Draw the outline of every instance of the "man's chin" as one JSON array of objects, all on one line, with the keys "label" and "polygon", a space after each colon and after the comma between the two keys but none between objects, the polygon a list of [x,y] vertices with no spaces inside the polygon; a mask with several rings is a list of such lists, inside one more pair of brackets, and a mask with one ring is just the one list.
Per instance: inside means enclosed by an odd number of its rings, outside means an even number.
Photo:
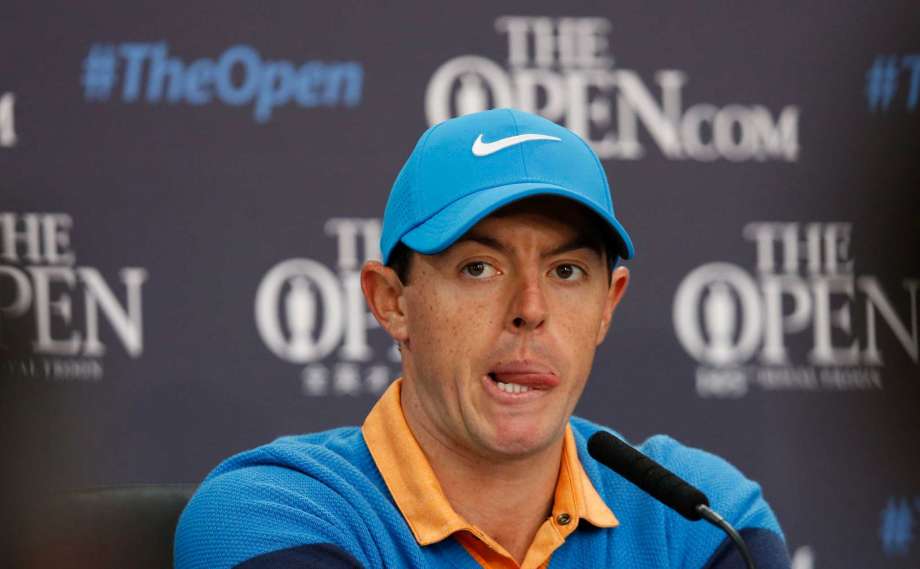
[{"label": "man's chin", "polygon": [[548,429],[546,424],[541,424],[534,422],[525,422],[517,420],[500,423],[494,426],[490,437],[486,437],[487,445],[495,455],[509,459],[525,458],[539,453],[552,447],[562,439],[563,430]]}]

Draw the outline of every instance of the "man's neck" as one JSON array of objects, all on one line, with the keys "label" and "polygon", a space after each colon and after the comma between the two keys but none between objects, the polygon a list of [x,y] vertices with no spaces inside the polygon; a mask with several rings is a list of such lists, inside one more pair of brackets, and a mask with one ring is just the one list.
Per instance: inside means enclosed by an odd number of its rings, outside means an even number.
[{"label": "man's neck", "polygon": [[538,530],[551,513],[562,455],[563,439],[547,448],[527,457],[513,460],[501,459],[490,460],[473,456],[456,448],[411,414],[405,413],[409,426],[424,452],[449,502],[456,512],[505,548],[517,562],[521,563]]}]

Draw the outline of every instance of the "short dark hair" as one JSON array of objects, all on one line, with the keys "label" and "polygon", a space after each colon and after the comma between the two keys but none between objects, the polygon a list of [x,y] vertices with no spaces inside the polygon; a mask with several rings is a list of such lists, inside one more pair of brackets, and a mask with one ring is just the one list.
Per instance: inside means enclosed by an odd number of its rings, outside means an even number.
[{"label": "short dark hair", "polygon": [[[582,204],[576,203],[577,207],[583,215],[575,226],[579,234],[580,242],[584,243],[598,254],[604,256],[608,264],[608,284],[612,283],[612,273],[619,260],[620,253],[627,250],[625,243],[618,233],[602,218]],[[386,266],[394,270],[403,285],[408,285],[414,256],[416,252],[399,240],[391,252]],[[502,217],[508,214],[507,206],[493,213],[493,216]],[[552,200],[571,203],[563,198],[554,196],[547,196]]]},{"label": "short dark hair", "polygon": [[408,285],[413,252],[410,248],[400,241],[396,245],[392,251],[386,266],[394,270],[403,285]]}]

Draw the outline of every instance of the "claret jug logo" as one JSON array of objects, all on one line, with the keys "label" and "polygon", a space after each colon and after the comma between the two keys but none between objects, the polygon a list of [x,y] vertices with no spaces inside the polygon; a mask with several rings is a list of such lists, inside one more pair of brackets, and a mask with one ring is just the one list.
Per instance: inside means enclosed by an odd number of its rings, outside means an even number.
[{"label": "claret jug logo", "polygon": [[799,152],[799,108],[791,105],[774,112],[761,104],[732,102],[683,104],[682,95],[689,78],[685,72],[674,69],[662,69],[653,74],[654,87],[635,70],[614,66],[610,35],[613,26],[608,19],[594,17],[569,17],[499,16],[494,29],[507,38],[507,63],[503,65],[481,55],[462,55],[445,62],[432,75],[425,96],[425,113],[430,126],[452,117],[498,107],[514,107],[541,115],[565,126],[587,140],[602,159],[641,159],[653,145],[665,158],[673,160],[797,161]]},{"label": "claret jug logo", "polygon": [[118,276],[123,292],[117,292],[119,287],[112,287],[98,269],[77,264],[71,236],[74,225],[72,217],[62,213],[0,213],[0,350],[3,376],[54,381],[97,381],[103,378],[103,356],[116,344],[134,359],[143,354],[142,287],[147,278],[146,270],[137,266],[120,269]]},{"label": "claret jug logo", "polygon": [[753,222],[744,227],[743,236],[755,246],[757,265],[753,274],[734,264],[722,262],[707,263],[691,271],[678,286],[673,305],[673,319],[677,338],[687,353],[697,361],[696,389],[699,396],[741,397],[755,387],[764,390],[874,390],[883,388],[882,367],[892,359],[905,357],[907,366],[919,365],[917,296],[920,278],[905,278],[901,283],[903,290],[897,293],[885,288],[877,277],[855,273],[855,261],[851,255],[852,224],[845,223],[807,223]]},{"label": "claret jug logo", "polygon": [[265,274],[256,292],[255,305],[255,324],[267,348],[282,360],[301,367],[301,392],[307,396],[377,395],[382,392],[399,371],[399,354],[386,334],[378,332],[373,343],[367,332],[380,327],[366,306],[360,284],[360,269],[365,260],[379,258],[380,219],[332,218],[325,225],[325,232],[337,242],[337,265],[334,269],[314,260],[303,258],[288,259],[278,263]]}]

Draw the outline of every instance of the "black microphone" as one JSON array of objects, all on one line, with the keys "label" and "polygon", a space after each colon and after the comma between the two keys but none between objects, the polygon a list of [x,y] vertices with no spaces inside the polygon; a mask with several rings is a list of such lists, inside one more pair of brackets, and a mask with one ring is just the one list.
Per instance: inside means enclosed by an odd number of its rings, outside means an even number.
[{"label": "black microphone", "polygon": [[717,513],[710,508],[708,498],[699,490],[645,455],[618,438],[604,431],[598,431],[589,438],[587,449],[592,457],[644,491],[660,502],[692,521],[703,519],[726,532],[738,547],[749,569],[756,568],[742,539],[735,529]]},{"label": "black microphone", "polygon": [[588,451],[591,456],[661,502],[673,509],[689,520],[695,521],[703,517],[697,509],[699,505],[709,506],[709,500],[702,492],[615,436],[603,431],[598,431],[588,440]]}]

